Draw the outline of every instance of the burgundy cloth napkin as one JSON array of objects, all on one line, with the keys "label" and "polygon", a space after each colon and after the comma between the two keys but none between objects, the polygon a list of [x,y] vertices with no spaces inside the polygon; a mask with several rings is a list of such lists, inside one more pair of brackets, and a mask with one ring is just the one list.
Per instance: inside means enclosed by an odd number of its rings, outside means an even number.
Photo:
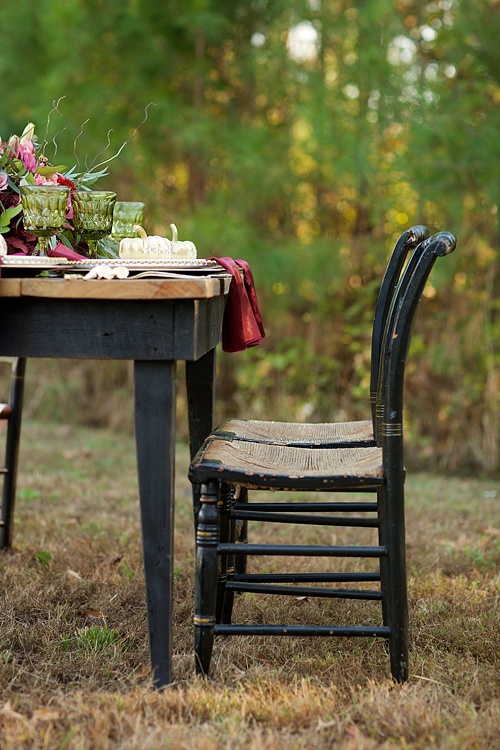
[{"label": "burgundy cloth napkin", "polygon": [[78,253],[72,249],[59,242],[54,248],[49,250],[49,257],[60,258],[65,258],[69,260],[75,260],[88,259],[87,257]]},{"label": "burgundy cloth napkin", "polygon": [[[230,257],[214,258],[209,258],[216,261],[231,274],[232,278],[223,320],[222,341],[222,347],[225,352],[238,352],[259,344],[261,340],[265,337],[265,333],[259,308],[252,273],[247,262],[242,260],[234,260]],[[243,279],[241,273],[240,268],[243,272]]]}]

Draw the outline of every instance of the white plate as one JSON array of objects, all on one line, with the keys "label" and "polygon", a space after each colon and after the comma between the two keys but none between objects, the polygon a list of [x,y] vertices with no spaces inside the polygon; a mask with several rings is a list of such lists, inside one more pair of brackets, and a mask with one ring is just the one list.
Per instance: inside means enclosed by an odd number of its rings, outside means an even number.
[{"label": "white plate", "polygon": [[172,259],[168,260],[154,259],[149,260],[139,259],[124,260],[120,259],[106,259],[102,258],[96,259],[85,258],[80,260],[70,260],[63,258],[41,256],[5,255],[0,260],[0,267],[9,270],[11,275],[14,271],[36,273],[46,270],[56,270],[60,268],[66,271],[87,271],[92,268],[106,265],[112,268],[119,266],[125,267],[133,274],[134,272],[155,270],[166,271],[211,272],[224,272],[223,268],[215,260],[199,259],[186,260],[182,259]]},{"label": "white plate", "polygon": [[23,267],[50,268],[62,265],[66,265],[70,262],[65,258],[54,258],[43,256],[4,255],[0,258],[1,265],[12,267]]}]

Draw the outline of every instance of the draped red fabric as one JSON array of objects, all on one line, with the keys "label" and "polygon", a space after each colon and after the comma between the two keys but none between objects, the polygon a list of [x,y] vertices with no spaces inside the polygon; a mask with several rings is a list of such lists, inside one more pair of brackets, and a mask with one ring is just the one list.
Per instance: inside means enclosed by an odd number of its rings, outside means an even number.
[{"label": "draped red fabric", "polygon": [[252,273],[247,262],[243,260],[234,260],[230,257],[214,258],[210,259],[217,261],[232,277],[229,293],[223,320],[222,343],[223,350],[227,352],[238,352],[259,344],[265,336],[265,332],[259,307]]},{"label": "draped red fabric", "polygon": [[87,257],[80,254],[70,248],[59,242],[58,242],[54,248],[49,250],[49,257],[59,258],[66,258],[69,260],[75,260],[88,259]]}]

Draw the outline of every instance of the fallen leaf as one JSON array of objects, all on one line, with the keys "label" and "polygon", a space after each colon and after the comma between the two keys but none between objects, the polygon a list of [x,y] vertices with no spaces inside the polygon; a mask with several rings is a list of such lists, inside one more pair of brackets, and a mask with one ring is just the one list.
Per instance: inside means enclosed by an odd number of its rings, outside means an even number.
[{"label": "fallen leaf", "polygon": [[80,614],[87,617],[98,619],[103,619],[107,617],[104,613],[96,609],[83,609]]},{"label": "fallen leaf", "polygon": [[41,708],[37,709],[33,712],[33,720],[45,722],[54,721],[60,717],[58,712],[46,707]]},{"label": "fallen leaf", "polygon": [[150,664],[146,664],[139,668],[135,673],[138,678],[142,679],[147,677],[151,672],[151,666]]},{"label": "fallen leaf", "polygon": [[361,734],[361,733],[359,729],[356,725],[352,724],[351,724],[346,727],[346,732],[349,737],[354,740],[358,740],[360,738]]},{"label": "fallen leaf", "polygon": [[336,724],[336,720],[325,721],[319,720],[318,719],[317,731],[319,731],[326,728],[330,728]]},{"label": "fallen leaf", "polygon": [[121,555],[106,555],[102,556],[102,564],[116,565],[121,561],[123,556]]},{"label": "fallen leaf", "polygon": [[79,573],[76,572],[76,571],[69,569],[66,571],[67,575],[68,575],[81,581],[82,580],[83,580]]}]

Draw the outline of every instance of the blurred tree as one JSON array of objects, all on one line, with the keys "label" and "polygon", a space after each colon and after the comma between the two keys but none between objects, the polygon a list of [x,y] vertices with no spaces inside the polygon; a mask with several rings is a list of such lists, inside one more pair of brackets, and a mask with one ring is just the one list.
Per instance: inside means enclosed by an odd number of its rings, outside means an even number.
[{"label": "blurred tree", "polygon": [[[498,467],[498,245],[499,59],[498,40],[500,4],[497,0],[251,0],[168,0],[158,5],[145,0],[18,0],[14,15],[10,3],[0,0],[2,18],[0,135],[6,137],[33,120],[42,138],[52,102],[64,97],[50,119],[47,137],[57,136],[59,162],[74,163],[74,141],[79,160],[92,159],[111,143],[99,160],[113,155],[134,132],[150,102],[147,120],[114,162],[102,186],[116,188],[120,199],[144,199],[147,205],[146,226],[151,233],[165,233],[171,220],[207,255],[228,254],[249,259],[256,275],[269,333],[263,346],[237,359],[221,356],[221,380],[232,384],[232,399],[259,416],[272,404],[281,415],[325,419],[366,413],[366,404],[355,401],[367,382],[369,329],[378,283],[388,253],[400,231],[415,223],[427,223],[433,231],[447,227],[459,236],[459,251],[435,272],[421,323],[424,340],[442,342],[410,376],[416,407],[408,416],[422,461],[436,460],[454,469],[477,466],[491,471]],[[439,398],[441,424],[425,424],[426,403]]]}]

